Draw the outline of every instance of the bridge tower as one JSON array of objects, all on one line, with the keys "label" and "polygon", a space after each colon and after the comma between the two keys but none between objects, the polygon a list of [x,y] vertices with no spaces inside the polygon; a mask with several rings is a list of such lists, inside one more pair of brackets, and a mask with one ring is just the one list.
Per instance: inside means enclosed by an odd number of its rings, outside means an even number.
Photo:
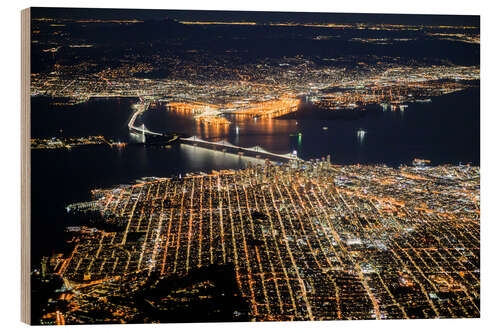
[{"label": "bridge tower", "polygon": [[143,124],[140,126],[141,132],[141,139],[142,143],[145,143],[146,142],[146,138],[145,133],[146,129],[145,124]]}]

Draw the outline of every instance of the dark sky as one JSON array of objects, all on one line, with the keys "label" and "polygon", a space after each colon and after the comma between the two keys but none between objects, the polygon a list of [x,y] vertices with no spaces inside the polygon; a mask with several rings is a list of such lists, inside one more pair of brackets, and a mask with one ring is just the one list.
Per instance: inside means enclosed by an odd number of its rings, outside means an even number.
[{"label": "dark sky", "polygon": [[178,10],[103,9],[77,8],[62,8],[32,7],[32,18],[44,17],[78,19],[139,19],[143,20],[168,18],[180,20],[223,21],[252,21],[260,23],[274,22],[321,23],[352,23],[359,22],[393,24],[434,25],[459,25],[479,27],[481,17],[470,15],[431,15],[399,14],[361,14],[339,13],[313,13],[279,12],[222,11]]}]

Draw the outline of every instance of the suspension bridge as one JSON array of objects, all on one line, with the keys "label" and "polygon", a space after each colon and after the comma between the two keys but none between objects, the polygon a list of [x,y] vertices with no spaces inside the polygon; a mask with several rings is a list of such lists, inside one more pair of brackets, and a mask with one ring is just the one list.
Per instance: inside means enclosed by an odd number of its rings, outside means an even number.
[{"label": "suspension bridge", "polygon": [[180,138],[180,141],[188,144],[204,146],[213,149],[220,148],[224,151],[235,152],[239,155],[245,155],[245,153],[251,156],[264,156],[281,159],[288,160],[302,160],[298,158],[295,152],[283,154],[279,154],[268,151],[259,146],[247,147],[243,147],[235,145],[225,140],[221,140],[216,142],[207,141],[199,138],[195,136],[192,136],[188,138]]},{"label": "suspension bridge", "polygon": [[[260,156],[285,160],[302,160],[296,156],[296,152],[281,154],[274,153],[266,150],[259,146],[247,147],[243,147],[235,145],[225,140],[221,140],[216,142],[207,141],[194,136],[186,138],[179,138],[180,141],[184,143],[196,146],[198,145],[206,147],[210,149],[218,150],[219,147],[224,152],[226,151],[240,155],[245,155],[245,154],[259,158]],[[133,114],[128,123],[128,127],[130,131],[140,134],[144,137],[146,134],[156,136],[165,136],[164,134],[152,131],[146,128],[144,124],[139,126],[135,125],[137,117],[149,108],[150,102],[140,98],[142,103],[135,104],[134,107],[136,110]],[[175,135],[173,140],[177,139],[177,135]]]},{"label": "suspension bridge", "polygon": [[144,124],[143,123],[140,127],[135,125],[136,119],[137,117],[144,112],[149,108],[150,102],[148,101],[142,102],[142,99],[141,100],[142,103],[133,105],[137,109],[134,113],[129,121],[128,126],[128,127],[130,131],[134,131],[142,135],[148,134],[151,135],[160,136],[164,136],[164,134],[152,131],[146,128]]}]

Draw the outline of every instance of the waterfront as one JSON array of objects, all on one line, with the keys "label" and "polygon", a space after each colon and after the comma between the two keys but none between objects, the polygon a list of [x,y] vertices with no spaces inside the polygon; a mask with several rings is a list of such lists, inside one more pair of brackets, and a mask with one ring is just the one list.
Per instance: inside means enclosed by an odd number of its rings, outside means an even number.
[{"label": "waterfront", "polygon": [[[479,88],[472,88],[465,91],[432,98],[432,103],[412,103],[404,111],[383,111],[378,107],[360,112],[360,116],[348,118],[335,117],[335,111],[321,112],[322,117],[313,116],[302,119],[259,119],[230,117],[232,123],[226,127],[210,127],[171,113],[160,107],[146,113],[143,121],[150,130],[159,131],[163,129],[195,135],[213,141],[225,139],[237,145],[248,147],[258,145],[272,152],[285,153],[297,150],[299,157],[305,159],[320,158],[330,154],[334,164],[370,164],[381,163],[397,167],[401,164],[409,164],[415,157],[429,159],[433,165],[468,163],[479,166],[479,113],[474,110],[479,110]],[[357,135],[358,129],[364,129],[366,133],[362,140]]]},{"label": "waterfront", "polygon": [[31,323],[44,325],[183,322],[452,318],[476,318],[480,316],[480,23],[479,16],[386,15],[167,11],[49,9],[35,8],[31,17],[31,180]]},{"label": "waterfront", "polygon": [[[167,131],[176,131],[213,140],[226,139],[235,144],[246,146],[259,145],[273,152],[283,153],[297,149],[299,156],[304,159],[317,158],[331,154],[333,164],[370,164],[383,163],[396,167],[402,164],[410,164],[414,157],[429,159],[433,165],[468,163],[479,166],[479,114],[473,111],[479,109],[479,89],[470,89],[463,92],[434,98],[432,103],[412,104],[404,111],[375,111],[354,120],[333,119],[329,120],[315,119],[265,119],[233,121],[226,131],[204,133],[202,125],[198,127],[196,122],[188,117],[168,112],[161,105],[148,111],[142,119],[150,130]],[[123,148],[110,148],[106,146],[81,147],[68,150],[32,151],[32,233],[43,236],[34,238],[32,245],[32,264],[37,265],[41,257],[59,251],[64,245],[64,227],[72,224],[71,219],[63,208],[70,203],[88,200],[92,189],[133,182],[137,179],[147,176],[167,177],[197,171],[210,171],[214,169],[238,169],[246,167],[249,160],[238,156],[191,147],[174,145],[168,149],[157,147],[131,144]],[[99,135],[124,140],[129,140],[127,123],[132,113],[132,105],[137,99],[92,99],[86,103],[70,107],[51,106],[51,98],[33,98],[32,137],[49,137],[60,134],[59,129],[64,128],[64,136]],[[360,140],[356,132],[360,127],[366,130],[365,140]],[[46,119],[41,127],[35,119]],[[301,138],[289,134],[303,133]],[[240,129],[237,136],[236,125]]]},{"label": "waterfront", "polygon": [[[75,227],[70,231],[77,237],[71,255],[50,258],[50,267],[65,282],[60,294],[62,316],[44,315],[46,323],[106,323],[210,321],[274,321],[406,318],[455,318],[479,316],[479,168],[470,166],[410,167],[396,169],[379,166],[335,166],[326,161],[314,162],[293,161],[286,164],[255,166],[240,170],[215,171],[208,174],[148,180],[139,184],[113,187],[106,190],[93,190],[92,200],[68,207],[69,212],[97,218],[101,223]],[[200,317],[192,318],[192,308],[200,310]]]}]

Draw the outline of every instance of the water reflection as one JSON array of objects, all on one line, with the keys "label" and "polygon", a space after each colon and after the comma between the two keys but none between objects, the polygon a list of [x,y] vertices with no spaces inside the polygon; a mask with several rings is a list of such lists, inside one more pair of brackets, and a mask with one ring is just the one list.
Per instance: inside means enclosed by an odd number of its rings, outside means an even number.
[{"label": "water reflection", "polygon": [[[148,121],[148,126],[155,130],[165,131],[166,129],[184,133],[190,136],[196,136],[209,141],[218,141],[224,139],[236,145],[247,147],[259,145],[267,150],[279,153],[290,152],[293,148],[290,144],[290,135],[298,133],[298,123],[294,120],[276,119],[272,117],[258,117],[246,114],[218,115],[228,121],[228,123],[197,121],[196,116],[202,111],[187,106],[187,104],[168,104],[166,108],[157,109],[153,108],[146,116],[150,117],[154,115],[155,121]],[[163,119],[157,116],[155,109],[163,111]]]},{"label": "water reflection", "polygon": [[364,143],[366,134],[367,134],[367,131],[363,129],[359,128],[361,129],[358,129],[357,133],[357,137],[358,141],[361,145]]},{"label": "water reflection", "polygon": [[227,137],[229,132],[230,128],[229,124],[213,124],[199,121],[195,121],[195,135],[202,138],[207,139],[213,138],[218,139]]},{"label": "water reflection", "polygon": [[247,166],[250,164],[264,164],[265,160],[247,156],[242,156],[226,152],[223,152],[205,148],[198,146],[194,146],[186,144],[180,144],[181,151],[185,157],[189,165],[203,165],[207,164],[211,165],[215,168],[225,168],[228,164],[242,168]]},{"label": "water reflection", "polygon": [[146,141],[146,137],[144,133],[129,132],[131,133],[129,133],[131,140],[131,142],[138,143],[145,143]]},{"label": "water reflection", "polygon": [[[280,153],[288,153],[296,149],[302,158],[309,159],[330,155],[335,156],[335,163],[391,163],[395,165],[411,162],[416,154],[437,163],[450,163],[467,160],[479,164],[479,114],[473,110],[479,110],[479,88],[433,99],[432,103],[392,104],[387,103],[360,116],[345,117],[332,114],[316,114],[296,120],[257,117],[250,115],[223,115],[231,124],[221,126],[196,122],[193,115],[181,109],[165,108],[165,104],[155,106],[143,115],[146,126],[153,131],[170,131],[199,137],[209,141],[226,140],[239,146],[250,147],[258,145],[269,151]],[[370,139],[366,139],[369,131]],[[303,133],[300,138],[297,133]],[[328,130],[321,129],[328,126]]]}]

